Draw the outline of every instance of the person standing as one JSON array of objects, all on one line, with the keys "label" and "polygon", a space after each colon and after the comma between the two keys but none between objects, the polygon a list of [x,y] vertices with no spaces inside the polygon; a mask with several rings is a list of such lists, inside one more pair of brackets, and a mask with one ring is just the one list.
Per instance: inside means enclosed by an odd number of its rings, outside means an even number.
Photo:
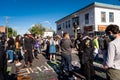
[{"label": "person standing", "polygon": [[11,36],[7,42],[7,53],[9,58],[8,62],[11,62],[9,63],[13,62],[14,58],[15,43],[14,40]]},{"label": "person standing", "polygon": [[111,40],[107,34],[104,39],[104,43],[103,54],[103,65],[107,64],[106,63],[107,57],[107,53],[108,45]]},{"label": "person standing", "polygon": [[83,37],[81,33],[79,33],[76,40],[75,41],[75,47],[79,52],[80,46],[80,45],[82,38]]},{"label": "person standing", "polygon": [[[80,62],[81,65],[83,63],[81,62],[82,60],[81,61],[82,57],[82,51],[81,53],[82,49],[81,51],[82,45],[81,44],[83,36],[81,33],[77,36],[79,37],[75,40],[75,46],[78,52],[78,55]],[[82,69],[82,68],[81,67],[81,69]]]},{"label": "person standing", "polygon": [[105,29],[106,34],[111,35],[109,36],[114,37],[114,40],[109,43],[107,53],[106,65],[104,65],[105,70],[106,68],[107,74],[107,80],[120,80],[120,75],[119,77],[120,71],[120,36],[119,31],[120,33],[119,28],[119,26],[115,25],[109,25],[108,27],[107,25],[106,31]]},{"label": "person standing", "polygon": [[18,35],[15,40],[15,47],[16,59],[16,66],[20,66],[22,63],[19,62],[23,59],[22,53],[21,55],[21,47],[20,40],[21,42],[21,37],[22,36]]},{"label": "person standing", "polygon": [[[71,61],[72,63],[72,57],[71,56],[73,44],[72,43],[69,36],[69,33],[64,33],[63,36],[63,38],[60,43],[61,51],[61,55],[63,60],[61,64],[64,65],[66,63],[68,68],[68,72],[69,78],[68,80],[72,80],[73,76],[72,66]],[[63,69],[62,68],[62,70],[63,70]]]},{"label": "person standing", "polygon": [[55,38],[55,41],[56,53],[59,53],[60,51],[60,40],[61,38],[58,34]]},{"label": "person standing", "polygon": [[93,41],[94,47],[94,60],[98,60],[99,48],[98,36],[95,36]]},{"label": "person standing", "polygon": [[7,78],[6,79],[7,71],[7,57],[5,47],[5,43],[6,39],[5,41],[3,34],[1,37],[0,35],[0,80],[6,80]]},{"label": "person standing", "polygon": [[49,51],[50,55],[50,61],[56,61],[55,58],[56,51],[55,42],[53,38],[51,38],[50,43]]},{"label": "person standing", "polygon": [[50,41],[51,38],[49,36],[47,37],[46,46],[47,44],[46,49],[46,58],[49,59],[50,54],[49,53]]},{"label": "person standing", "polygon": [[24,44],[23,48],[24,46],[24,50],[25,54],[24,53],[25,61],[25,66],[29,66],[28,65],[32,66],[33,54],[32,53],[34,50],[34,41],[30,34],[25,34]]},{"label": "person standing", "polygon": [[35,38],[38,46],[36,46],[39,53],[43,52],[40,50],[42,49],[41,44],[41,37],[36,37],[38,38]]},{"label": "person standing", "polygon": [[104,41],[105,37],[106,36],[102,35],[98,38],[99,46],[99,53],[102,54],[104,49]]},{"label": "person standing", "polygon": [[93,61],[93,54],[94,48],[93,41],[86,33],[82,40],[80,45],[81,45],[80,49],[81,55],[82,56],[80,60],[81,60],[81,68],[82,72],[86,79],[87,80],[94,80],[95,70],[94,72]]}]

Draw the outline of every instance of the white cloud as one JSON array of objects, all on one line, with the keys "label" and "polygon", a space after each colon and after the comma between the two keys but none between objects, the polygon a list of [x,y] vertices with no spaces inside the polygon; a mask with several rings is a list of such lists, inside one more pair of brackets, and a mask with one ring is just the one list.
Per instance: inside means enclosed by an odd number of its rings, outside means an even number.
[{"label": "white cloud", "polygon": [[42,23],[51,25],[50,21],[45,21]]},{"label": "white cloud", "polygon": [[31,27],[32,27],[36,24],[32,24]]}]

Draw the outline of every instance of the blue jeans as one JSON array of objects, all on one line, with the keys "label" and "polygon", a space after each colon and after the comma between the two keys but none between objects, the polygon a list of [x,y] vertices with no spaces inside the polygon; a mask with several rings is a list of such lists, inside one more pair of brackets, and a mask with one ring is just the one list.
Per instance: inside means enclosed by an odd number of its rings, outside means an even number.
[{"label": "blue jeans", "polygon": [[98,53],[94,53],[94,60],[98,60]]},{"label": "blue jeans", "polygon": [[10,60],[13,60],[14,59],[13,54],[14,56],[14,51],[12,50],[8,50],[7,53],[9,56]]},{"label": "blue jeans", "polygon": [[107,50],[103,50],[103,58],[104,62],[102,63],[106,64],[107,58]]},{"label": "blue jeans", "polygon": [[98,60],[99,56],[98,57],[99,53],[99,50],[97,49],[95,49],[94,52],[93,56],[94,54],[94,60]]},{"label": "blue jeans", "polygon": [[64,54],[63,52],[62,57],[62,62],[61,63],[62,67],[61,67],[63,71],[64,66],[67,66],[69,75],[71,78],[73,74],[72,69],[72,62],[71,64],[72,60],[71,54]]}]

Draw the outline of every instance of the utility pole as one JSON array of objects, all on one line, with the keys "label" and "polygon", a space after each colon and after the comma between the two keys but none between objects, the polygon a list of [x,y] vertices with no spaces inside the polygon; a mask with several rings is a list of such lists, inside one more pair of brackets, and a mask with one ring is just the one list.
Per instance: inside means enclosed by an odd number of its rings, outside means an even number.
[{"label": "utility pole", "polygon": [[7,40],[8,38],[8,18],[10,17],[6,16],[6,30]]}]

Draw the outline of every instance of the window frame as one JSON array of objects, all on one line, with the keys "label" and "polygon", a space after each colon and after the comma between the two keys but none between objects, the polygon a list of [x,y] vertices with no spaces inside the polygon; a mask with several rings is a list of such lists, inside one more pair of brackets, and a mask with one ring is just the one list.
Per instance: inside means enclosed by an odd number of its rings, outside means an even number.
[{"label": "window frame", "polygon": [[105,11],[101,11],[101,22],[106,22],[106,12]]}]

